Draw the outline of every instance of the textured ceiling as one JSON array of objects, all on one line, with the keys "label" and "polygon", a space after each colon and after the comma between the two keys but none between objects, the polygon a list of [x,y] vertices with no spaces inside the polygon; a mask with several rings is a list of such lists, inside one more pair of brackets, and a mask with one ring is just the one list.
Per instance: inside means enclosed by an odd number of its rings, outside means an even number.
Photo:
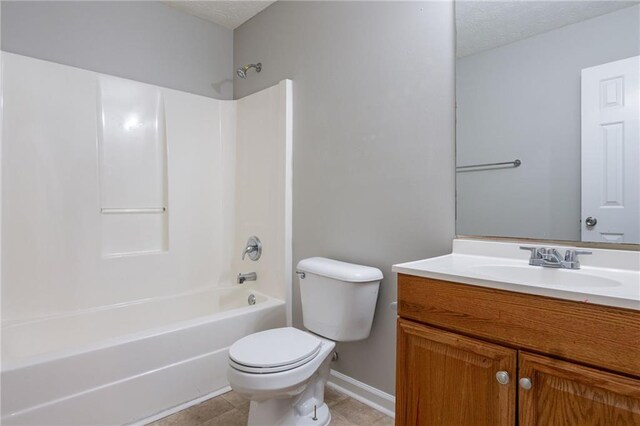
[{"label": "textured ceiling", "polygon": [[507,44],[564,26],[588,19],[620,9],[638,4],[638,1],[599,1],[595,0],[577,1],[532,1],[520,0],[502,1],[478,0],[474,1],[458,0],[456,4],[457,56],[462,57]]},{"label": "textured ceiling", "polygon": [[188,13],[213,22],[233,30],[276,1],[274,0],[214,0],[206,1],[184,0],[182,1],[165,1],[165,3],[171,6],[182,10]]}]

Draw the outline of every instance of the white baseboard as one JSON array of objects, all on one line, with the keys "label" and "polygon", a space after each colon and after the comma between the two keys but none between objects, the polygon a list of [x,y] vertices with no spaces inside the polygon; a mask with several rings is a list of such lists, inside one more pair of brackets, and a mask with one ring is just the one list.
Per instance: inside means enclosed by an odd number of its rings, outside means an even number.
[{"label": "white baseboard", "polygon": [[390,417],[395,418],[395,396],[391,395],[373,387],[343,374],[334,370],[331,370],[329,379],[327,384],[331,387],[381,412]]},{"label": "white baseboard", "polygon": [[[371,386],[343,374],[332,369],[327,385],[381,412],[390,417],[395,418],[395,397]],[[148,424],[165,417],[225,393],[231,390],[230,385],[203,396],[171,408],[139,421],[133,423],[132,426],[139,426]]]},{"label": "white baseboard", "polygon": [[159,413],[141,420],[135,422],[130,425],[132,426],[141,426],[149,424],[155,421],[176,413],[205,401],[231,391],[231,386],[225,386],[225,387],[200,397],[163,411]]}]

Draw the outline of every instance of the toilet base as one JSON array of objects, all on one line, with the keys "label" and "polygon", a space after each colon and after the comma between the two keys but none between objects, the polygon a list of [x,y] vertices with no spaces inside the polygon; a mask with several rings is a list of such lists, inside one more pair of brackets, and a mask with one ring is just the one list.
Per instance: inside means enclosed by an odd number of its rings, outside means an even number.
[{"label": "toilet base", "polygon": [[[333,349],[327,355],[318,369],[306,384],[303,392],[293,395],[282,395],[278,398],[268,399],[260,401],[252,400],[250,404],[248,426],[311,426],[325,426],[329,424],[331,416],[328,406],[324,401],[324,393],[330,370]],[[335,347],[332,342],[331,348]]]},{"label": "toilet base", "polygon": [[263,426],[267,425],[290,426],[328,426],[331,420],[331,415],[328,407],[326,403],[322,403],[322,406],[316,407],[315,418],[313,412],[305,415],[298,414],[296,410],[292,410],[292,401],[288,399],[272,400],[261,402],[251,401],[248,426]]}]

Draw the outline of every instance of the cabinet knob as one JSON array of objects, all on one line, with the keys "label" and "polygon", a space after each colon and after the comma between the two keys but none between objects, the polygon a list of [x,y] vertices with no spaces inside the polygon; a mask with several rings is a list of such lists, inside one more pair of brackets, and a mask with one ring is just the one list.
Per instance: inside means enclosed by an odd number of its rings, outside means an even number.
[{"label": "cabinet knob", "polygon": [[521,378],[519,381],[520,387],[525,390],[528,390],[532,388],[532,383],[530,379],[525,377],[526,378]]},{"label": "cabinet knob", "polygon": [[499,383],[504,385],[509,383],[510,378],[508,372],[504,371],[498,371],[496,374],[496,379],[498,382]]}]

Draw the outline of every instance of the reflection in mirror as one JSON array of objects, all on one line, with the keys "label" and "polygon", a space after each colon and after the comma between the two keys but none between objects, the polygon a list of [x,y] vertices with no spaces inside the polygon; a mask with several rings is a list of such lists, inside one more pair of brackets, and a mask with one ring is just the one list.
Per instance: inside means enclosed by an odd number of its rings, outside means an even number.
[{"label": "reflection in mirror", "polygon": [[456,1],[457,47],[456,76],[457,118],[457,235],[516,237],[593,242],[640,243],[640,3],[625,1]]}]

